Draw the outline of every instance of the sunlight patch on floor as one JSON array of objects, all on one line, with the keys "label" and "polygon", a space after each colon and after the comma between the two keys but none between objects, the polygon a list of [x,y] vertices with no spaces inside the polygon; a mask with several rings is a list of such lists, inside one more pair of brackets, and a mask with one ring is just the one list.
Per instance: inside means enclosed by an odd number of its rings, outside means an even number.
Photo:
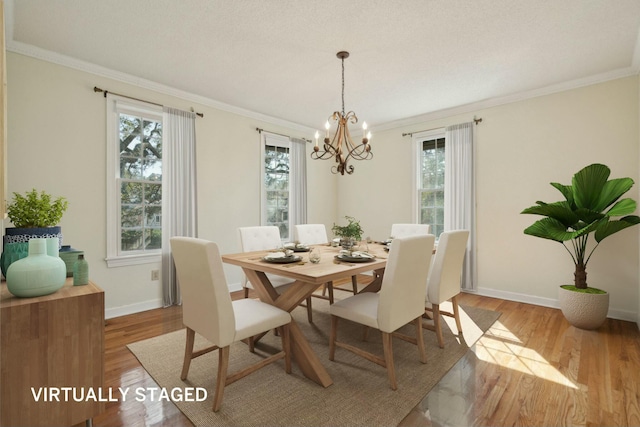
[{"label": "sunlight patch on floor", "polygon": [[[459,314],[463,332],[463,336],[459,336],[454,317],[441,316],[443,333],[445,333],[447,326],[455,337],[456,335],[456,341],[460,344],[465,344],[470,347],[483,336],[483,332],[465,311],[462,307],[459,307]],[[439,306],[442,311],[453,312],[453,309],[450,301],[446,301]]]},{"label": "sunlight patch on floor", "polygon": [[524,346],[521,341],[514,336],[498,320],[483,337],[476,342],[476,346],[472,349],[475,353],[479,360],[492,363],[546,380],[554,382],[570,388],[578,389],[578,386],[561,373],[537,352]]}]

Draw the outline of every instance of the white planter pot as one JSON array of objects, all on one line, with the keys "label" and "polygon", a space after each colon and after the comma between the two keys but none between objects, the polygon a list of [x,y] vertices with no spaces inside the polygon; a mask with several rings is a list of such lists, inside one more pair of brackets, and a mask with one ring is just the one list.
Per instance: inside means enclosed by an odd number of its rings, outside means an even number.
[{"label": "white planter pot", "polygon": [[569,323],[577,328],[590,330],[599,328],[604,322],[607,316],[609,304],[609,294],[591,294],[576,292],[559,287],[559,300],[561,311]]}]

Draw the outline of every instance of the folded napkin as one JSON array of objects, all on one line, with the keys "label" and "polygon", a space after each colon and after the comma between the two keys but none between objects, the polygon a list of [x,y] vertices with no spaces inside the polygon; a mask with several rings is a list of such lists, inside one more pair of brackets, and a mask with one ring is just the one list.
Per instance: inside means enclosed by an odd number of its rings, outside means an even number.
[{"label": "folded napkin", "polygon": [[299,243],[298,244],[294,243],[285,243],[284,246],[284,248],[289,249],[297,249],[295,248],[302,249],[306,249],[308,245],[304,245]]},{"label": "folded napkin", "polygon": [[340,251],[341,255],[345,255],[354,258],[375,258],[375,256],[370,254],[366,252],[358,251],[352,251],[342,250]]},{"label": "folded napkin", "polygon": [[271,259],[282,258],[289,256],[284,252],[272,252],[266,255],[265,254],[265,258]]}]

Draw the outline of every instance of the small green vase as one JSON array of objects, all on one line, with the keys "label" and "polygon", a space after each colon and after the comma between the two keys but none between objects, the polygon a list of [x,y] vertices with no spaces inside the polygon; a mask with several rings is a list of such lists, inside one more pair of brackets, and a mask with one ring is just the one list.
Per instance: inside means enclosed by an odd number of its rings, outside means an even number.
[{"label": "small green vase", "polygon": [[7,243],[4,245],[4,249],[0,257],[0,268],[3,276],[6,278],[7,269],[12,263],[28,256],[28,249],[29,245],[28,242],[19,242],[15,243]]},{"label": "small green vase", "polygon": [[88,285],[88,263],[85,259],[83,254],[80,254],[75,262],[73,266],[73,282],[74,286],[83,285]]},{"label": "small green vase", "polygon": [[66,264],[58,257],[47,255],[47,240],[43,238],[34,238],[29,241],[29,255],[25,258],[19,260],[12,263],[7,270],[6,281],[9,292],[18,297],[34,297],[46,295],[53,293],[60,289],[64,284],[66,280]]}]

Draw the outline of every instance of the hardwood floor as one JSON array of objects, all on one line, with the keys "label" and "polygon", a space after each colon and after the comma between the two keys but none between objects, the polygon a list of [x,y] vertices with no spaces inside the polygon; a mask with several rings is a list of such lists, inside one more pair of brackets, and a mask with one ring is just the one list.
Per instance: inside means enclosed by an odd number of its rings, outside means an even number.
[{"label": "hardwood floor", "polygon": [[[597,331],[584,331],[569,326],[559,310],[463,293],[458,301],[463,305],[481,307],[501,312],[499,320],[472,348],[445,377],[399,425],[404,426],[496,426],[519,425],[640,426],[640,333],[635,323],[610,319]],[[116,390],[120,387],[158,387],[126,347],[127,344],[183,328],[181,307],[171,307],[110,319],[105,324],[105,386]],[[126,402],[107,403],[106,411],[93,420],[95,426],[192,426],[191,422],[170,402],[138,402],[129,398]],[[232,293],[233,299],[242,297],[242,292]],[[427,348],[428,353],[434,354],[439,348]]]}]

